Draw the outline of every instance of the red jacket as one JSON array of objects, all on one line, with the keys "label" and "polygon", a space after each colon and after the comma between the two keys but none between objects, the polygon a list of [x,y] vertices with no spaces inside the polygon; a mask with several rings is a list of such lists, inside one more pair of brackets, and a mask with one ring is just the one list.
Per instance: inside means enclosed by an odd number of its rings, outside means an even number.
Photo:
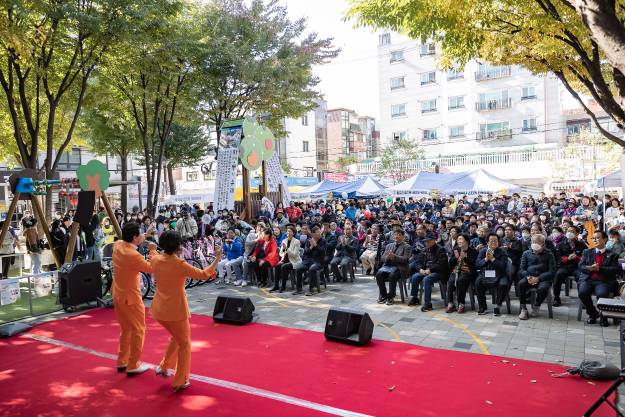
[{"label": "red jacket", "polygon": [[291,222],[294,222],[302,216],[302,211],[301,209],[297,207],[293,207],[289,206],[285,210],[288,217]]},{"label": "red jacket", "polygon": [[[273,268],[277,265],[279,261],[279,256],[277,243],[275,239],[271,238],[268,242],[266,242],[260,238],[252,255],[259,260],[266,260]],[[258,255],[260,248],[264,246],[265,257],[258,259]]]}]

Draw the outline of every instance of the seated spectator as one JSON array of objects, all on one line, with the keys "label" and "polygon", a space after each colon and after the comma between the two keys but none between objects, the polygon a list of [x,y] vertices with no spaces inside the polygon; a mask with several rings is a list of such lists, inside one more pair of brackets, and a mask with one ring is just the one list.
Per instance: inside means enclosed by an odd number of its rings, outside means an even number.
[{"label": "seated spectator", "polygon": [[365,249],[360,258],[362,265],[365,270],[367,275],[372,274],[375,268],[376,263],[376,259],[378,251],[378,245],[380,238],[379,232],[379,228],[375,224],[370,230],[366,237],[363,245]]},{"label": "seated spectator", "polygon": [[[400,228],[393,231],[394,242],[387,245],[381,258],[383,265],[376,273],[376,280],[379,290],[378,304],[386,303],[388,305],[393,305],[396,292],[397,281],[401,278],[407,279],[409,275],[409,268],[408,264],[411,254],[411,246],[404,241],[404,231]],[[386,281],[389,281],[389,291],[386,290]]]},{"label": "seated spectator", "polygon": [[256,274],[260,288],[267,286],[269,268],[275,267],[278,263],[279,259],[277,244],[272,232],[271,228],[267,228],[262,234],[261,238],[258,241],[250,259],[251,263],[250,267]]},{"label": "seated spectator", "polygon": [[326,244],[324,240],[321,236],[321,229],[316,225],[311,228],[310,237],[305,242],[304,250],[301,264],[296,269],[297,274],[296,289],[293,293],[294,295],[303,294],[304,273],[308,273],[309,285],[309,291],[305,294],[308,296],[312,295],[312,292],[321,271],[323,271],[323,266],[326,250],[325,246]]},{"label": "seated spectator", "polygon": [[528,297],[528,293],[530,289],[536,289],[537,293],[534,305],[532,305],[532,317],[536,317],[539,312],[540,306],[546,297],[551,286],[555,275],[555,259],[553,253],[546,248],[546,242],[545,237],[541,234],[535,234],[531,240],[531,248],[523,253],[519,274],[519,280],[518,284],[520,303],[520,310],[519,319],[526,320],[530,317],[526,306]]},{"label": "seated spectator", "polygon": [[[608,237],[604,231],[596,231],[592,238],[595,248],[591,249],[586,249],[583,253],[579,266],[578,278],[579,276],[578,289],[579,297],[586,310],[588,324],[596,324],[599,313],[593,304],[592,297],[593,293],[598,299],[610,297],[610,293],[616,292],[617,287],[616,276],[619,269],[618,259],[617,255],[606,249]],[[603,316],[600,325],[603,326],[608,326],[607,319]]]},{"label": "seated spectator", "polygon": [[280,261],[276,267],[275,281],[274,286],[270,292],[278,291],[281,293],[286,290],[286,282],[292,270],[300,266],[302,262],[300,254],[300,241],[295,238],[295,231],[293,225],[286,228],[286,237],[282,242],[280,246]]},{"label": "seated spectator", "polygon": [[509,281],[507,275],[508,258],[504,249],[499,246],[499,239],[496,234],[492,233],[488,235],[487,246],[480,251],[476,263],[476,267],[478,271],[478,275],[475,286],[478,303],[478,314],[481,315],[487,314],[486,293],[488,289],[493,289],[497,292],[495,298],[496,304],[493,310],[494,316],[499,316],[502,303],[509,289]]},{"label": "seated spectator", "polygon": [[449,265],[452,272],[447,285],[447,295],[448,305],[445,312],[450,313],[456,310],[456,306],[454,303],[454,291],[457,295],[457,312],[461,314],[465,312],[465,297],[469,284],[475,280],[477,274],[476,267],[476,263],[478,254],[476,250],[469,246],[469,240],[468,235],[464,234],[457,237],[457,245],[454,249],[449,261]]},{"label": "seated spectator", "polygon": [[557,307],[562,305],[560,295],[562,284],[565,283],[568,276],[577,276],[578,265],[584,250],[587,248],[585,242],[579,240],[579,229],[575,226],[569,226],[566,233],[566,238],[557,245],[556,250],[556,264],[557,268],[553,287],[554,299],[553,306]]},{"label": "seated spectator", "polygon": [[517,275],[520,265],[521,258],[523,253],[523,245],[521,241],[516,238],[515,227],[507,223],[504,227],[504,237],[501,241],[501,246],[506,252],[506,254],[512,263],[513,269],[509,278],[511,278],[515,283],[517,280]]},{"label": "seated spectator", "polygon": [[[240,238],[236,236],[234,228],[228,229],[226,238],[223,245],[223,252],[224,258],[219,263],[217,267],[219,279],[228,284],[232,281],[237,286],[243,285],[242,284],[243,245]],[[236,281],[234,278],[236,275]]]},{"label": "seated spectator", "polygon": [[611,229],[608,234],[609,236],[609,240],[606,245],[606,248],[617,255],[620,259],[625,251],[625,247],[620,239],[620,232],[616,229]]},{"label": "seated spectator", "polygon": [[447,255],[445,251],[441,246],[437,245],[435,235],[428,234],[423,238],[424,250],[417,255],[416,266],[417,272],[411,276],[411,299],[408,305],[415,305],[419,304],[418,291],[422,281],[424,289],[424,302],[421,311],[429,311],[433,309],[431,302],[431,291],[433,284],[441,280],[446,281],[448,277],[448,268],[449,268]]},{"label": "seated spectator", "polygon": [[339,237],[334,257],[330,263],[331,269],[336,281],[348,281],[349,270],[350,266],[354,265],[357,259],[358,243],[356,236],[352,232],[352,226],[350,225],[345,227],[344,234]]}]

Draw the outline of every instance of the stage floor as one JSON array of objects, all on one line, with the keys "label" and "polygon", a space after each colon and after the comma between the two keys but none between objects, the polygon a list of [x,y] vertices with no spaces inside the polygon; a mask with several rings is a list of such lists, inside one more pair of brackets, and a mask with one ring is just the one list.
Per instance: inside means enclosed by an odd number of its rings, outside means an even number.
[{"label": "stage floor", "polygon": [[[112,309],[97,309],[77,316],[43,324],[20,336],[0,341],[0,417],[139,416],[316,416],[327,415],[350,416],[452,416],[456,417],[505,415],[509,417],[553,415],[568,416],[581,415],[607,387],[606,383],[592,382],[577,377],[553,378],[550,374],[562,372],[564,368],[558,365],[375,340],[368,347],[355,347],[326,341],[322,333],[254,323],[241,327],[214,323],[210,317],[197,315],[192,316],[193,359],[191,387],[182,393],[172,393],[169,380],[157,377],[151,372],[131,379],[114,370],[118,328]],[[143,361],[158,364],[168,339],[166,332],[155,321],[149,319]],[[606,407],[597,416],[613,415]]]}]

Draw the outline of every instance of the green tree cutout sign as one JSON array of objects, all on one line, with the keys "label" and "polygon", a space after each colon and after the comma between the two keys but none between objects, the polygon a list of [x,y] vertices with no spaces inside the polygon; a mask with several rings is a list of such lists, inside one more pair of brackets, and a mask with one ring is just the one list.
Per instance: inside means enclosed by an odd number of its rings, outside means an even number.
[{"label": "green tree cutout sign", "polygon": [[85,165],[80,165],[76,171],[76,175],[79,181],[80,187],[83,191],[95,191],[96,197],[99,197],[103,191],[107,189],[109,185],[110,175],[106,166],[101,162],[97,160],[91,160]]},{"label": "green tree cutout sign", "polygon": [[246,119],[243,124],[243,138],[240,144],[240,159],[243,165],[249,170],[254,171],[260,168],[262,161],[266,161],[270,159],[275,150],[275,139],[273,133],[267,128],[260,125],[255,122]]}]

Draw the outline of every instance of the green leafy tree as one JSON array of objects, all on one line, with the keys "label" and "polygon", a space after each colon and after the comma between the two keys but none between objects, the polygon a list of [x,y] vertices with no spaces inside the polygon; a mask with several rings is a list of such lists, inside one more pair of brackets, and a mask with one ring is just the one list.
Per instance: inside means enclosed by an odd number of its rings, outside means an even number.
[{"label": "green leafy tree", "polygon": [[166,163],[167,176],[170,194],[175,194],[175,188],[173,180],[173,168],[181,166],[197,166],[208,157],[215,154],[216,145],[211,142],[208,133],[204,127],[199,124],[195,124],[186,126],[174,123],[171,129],[171,138],[166,142],[164,155]]},{"label": "green leafy tree", "polygon": [[584,103],[583,95],[591,96],[622,130],[625,126],[625,5],[623,0],[357,0],[350,0],[351,6],[347,16],[356,20],[357,24],[390,29],[420,40],[435,39],[442,47],[441,65],[448,67],[457,62],[463,64],[471,59],[486,60],[495,64],[508,65],[515,64],[522,65],[537,74],[553,73],[587,112],[602,135],[624,148],[625,141],[598,124],[596,114]]},{"label": "green leafy tree", "polygon": [[[122,181],[128,181],[128,161],[130,156],[140,151],[141,147],[141,142],[134,125],[134,120],[131,113],[123,106],[123,101],[119,94],[108,85],[98,83],[86,99],[86,110],[81,119],[80,130],[81,136],[87,137],[87,144],[96,155],[112,155],[120,158],[120,172]],[[127,212],[127,185],[121,185],[121,207],[123,211]]]},{"label": "green leafy tree", "polygon": [[358,162],[358,158],[352,155],[348,155],[346,156],[342,156],[338,158],[337,157],[336,163],[342,171],[345,171],[348,166],[354,164]]},{"label": "green leafy tree", "polygon": [[123,43],[117,45],[103,72],[107,82],[120,93],[127,111],[131,114],[134,126],[141,143],[141,158],[145,166],[147,187],[147,208],[153,214],[158,204],[167,141],[173,139],[172,128],[178,118],[191,118],[184,115],[197,112],[198,99],[192,87],[197,80],[193,78],[196,72],[200,38],[207,35],[200,34],[190,10],[183,4],[169,1],[160,14],[159,18],[144,24],[144,30],[126,38]]},{"label": "green leafy tree", "polygon": [[[55,174],[61,156],[72,141],[83,106],[84,99],[93,75],[110,48],[134,29],[151,10],[150,5],[156,0],[118,0],[96,1],[42,0],[13,0],[0,2],[0,75],[1,97],[4,102],[3,109],[7,111],[20,164],[25,167],[42,170],[49,179]],[[46,196],[46,206],[51,205],[51,193]],[[39,156],[40,150],[46,155],[42,164]]]},{"label": "green leafy tree", "polygon": [[382,152],[380,157],[381,165],[381,169],[385,176],[392,177],[395,183],[404,179],[413,174],[412,172],[407,169],[406,163],[419,159],[423,159],[424,155],[423,149],[417,144],[408,139],[400,139],[399,141],[395,141],[391,146],[387,146]]},{"label": "green leafy tree", "polygon": [[289,20],[286,9],[278,5],[277,1],[216,0],[203,8],[198,17],[202,32],[206,34],[202,42],[205,54],[198,70],[200,74],[198,89],[203,100],[202,105],[207,122],[217,129],[218,138],[220,134],[219,128],[225,120],[250,115],[258,115],[261,123],[273,131],[276,137],[284,137],[283,118],[288,117],[296,118],[315,107],[315,102],[321,94],[314,89],[320,80],[312,74],[312,66],[325,63],[338,55],[339,50],[333,47],[331,39],[319,39],[315,33],[306,34],[306,19]]}]

